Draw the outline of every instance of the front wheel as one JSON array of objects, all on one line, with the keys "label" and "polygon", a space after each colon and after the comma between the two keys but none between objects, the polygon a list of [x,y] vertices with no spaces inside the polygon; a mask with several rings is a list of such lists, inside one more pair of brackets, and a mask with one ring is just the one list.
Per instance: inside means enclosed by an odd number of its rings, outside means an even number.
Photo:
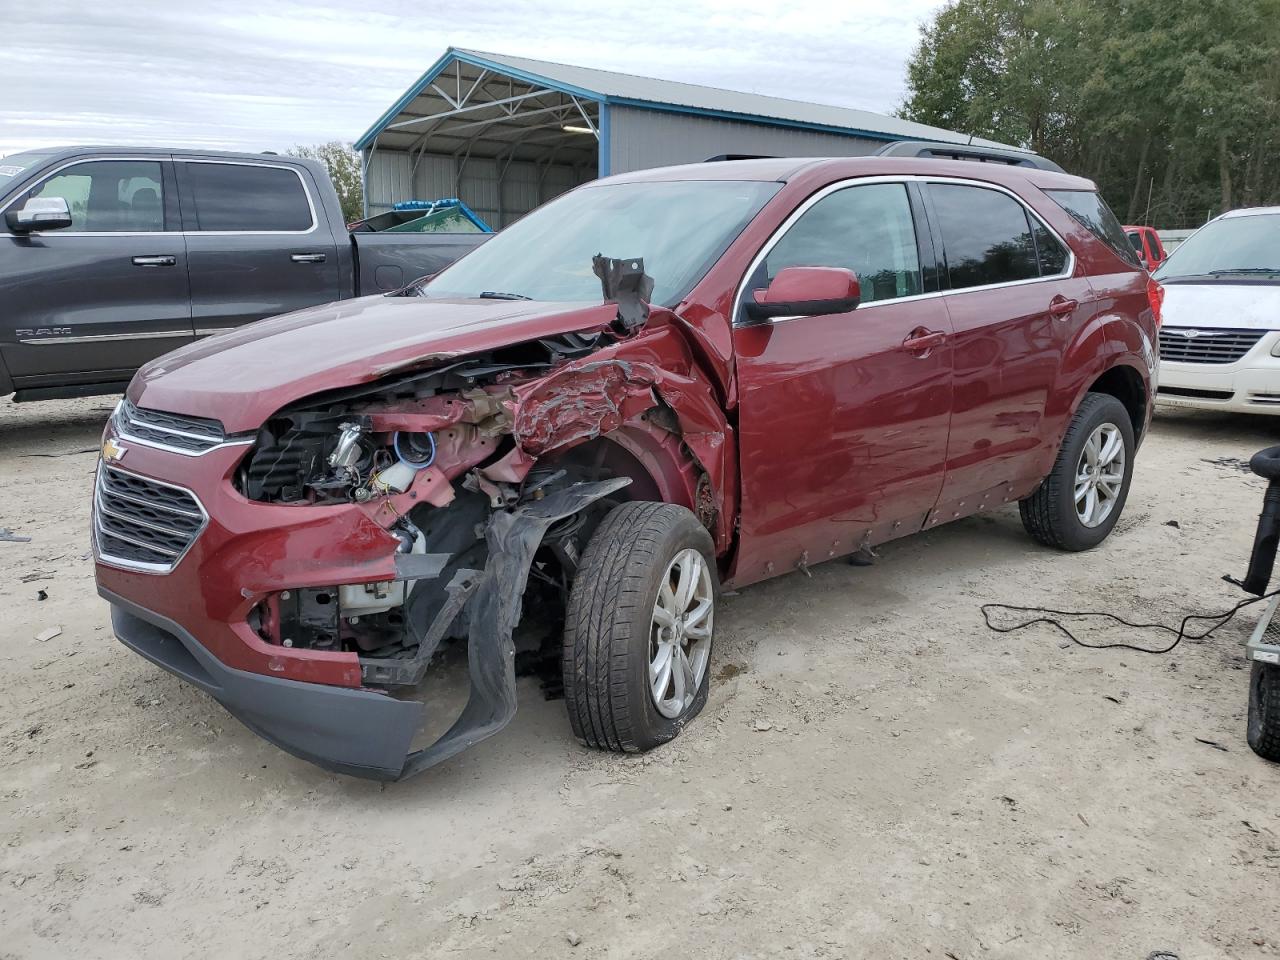
[{"label": "front wheel", "polygon": [[672,504],[633,502],[618,506],[605,517],[587,545],[570,593],[563,644],[562,663],[566,703],[574,735],[587,746],[619,752],[641,752],[671,740],[704,706],[708,693],[712,639],[718,588],[711,537],[689,510]]},{"label": "front wheel", "polygon": [[1034,539],[1046,545],[1069,551],[1081,551],[1096,546],[1108,536],[1120,517],[1130,486],[1135,448],[1134,431],[1128,412],[1119,400],[1109,395],[1088,392],[1067,429],[1053,469],[1035,492],[1019,503],[1023,525]]}]

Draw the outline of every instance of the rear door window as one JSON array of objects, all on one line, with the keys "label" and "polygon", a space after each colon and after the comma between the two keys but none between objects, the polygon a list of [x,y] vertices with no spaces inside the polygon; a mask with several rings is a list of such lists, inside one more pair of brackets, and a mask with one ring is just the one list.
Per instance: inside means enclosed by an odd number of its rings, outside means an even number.
[{"label": "rear door window", "polygon": [[[1040,273],[1035,240],[1026,210],[1021,203],[1004,193],[982,187],[954,184],[929,183],[929,190],[937,213],[942,236],[951,288],[959,289],[1038,278]],[[1051,248],[1046,248],[1047,257],[1052,263],[1054,254]]]},{"label": "rear door window", "polygon": [[854,271],[860,282],[862,304],[921,294],[923,287],[913,219],[905,185],[897,182],[851,186],[825,196],[804,212],[775,244],[753,276],[748,289],[762,289],[785,267],[800,266],[845,268]]},{"label": "rear door window", "polygon": [[93,233],[156,232],[165,230],[162,165],[160,161],[124,160],[102,160],[72,164],[31,191],[28,197],[65,199],[72,218],[71,231]]},{"label": "rear door window", "polygon": [[1141,238],[1136,236],[1136,243],[1130,240],[1115,215],[1097,192],[1080,190],[1049,190],[1045,193],[1057,202],[1077,221],[1126,261],[1135,266],[1140,265],[1137,253],[1140,248]]},{"label": "rear door window", "polygon": [[185,162],[186,176],[196,227],[199,231],[239,232],[306,232],[315,225],[307,193],[299,176],[293,169],[270,166],[208,162]]}]

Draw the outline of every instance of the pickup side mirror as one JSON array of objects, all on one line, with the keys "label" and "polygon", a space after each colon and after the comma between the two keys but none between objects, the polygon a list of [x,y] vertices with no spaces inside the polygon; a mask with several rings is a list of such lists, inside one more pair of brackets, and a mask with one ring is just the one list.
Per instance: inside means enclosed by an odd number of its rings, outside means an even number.
[{"label": "pickup side mirror", "polygon": [[72,225],[72,217],[66,201],[63,197],[30,198],[21,209],[7,211],[6,222],[12,233],[23,234],[38,231],[66,228]]},{"label": "pickup side mirror", "polygon": [[854,271],[842,268],[795,266],[782,269],[765,289],[754,291],[754,296],[745,302],[745,311],[749,320],[754,323],[764,322],[777,317],[812,316],[850,312],[860,304],[860,283]]}]

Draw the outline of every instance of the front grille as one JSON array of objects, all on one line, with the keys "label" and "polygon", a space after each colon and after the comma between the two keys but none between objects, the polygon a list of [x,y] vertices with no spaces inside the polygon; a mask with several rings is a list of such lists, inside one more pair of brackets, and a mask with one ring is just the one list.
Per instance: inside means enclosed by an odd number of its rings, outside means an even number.
[{"label": "front grille", "polygon": [[[1268,332],[1259,330],[1209,329],[1163,327],[1159,333],[1161,360],[1173,362],[1211,364],[1227,364],[1241,359]],[[1186,331],[1196,330],[1196,336],[1186,336]]]},{"label": "front grille", "polygon": [[206,522],[206,514],[194,494],[182,488],[151,480],[103,465],[99,468],[95,495],[94,530],[99,557],[105,561],[122,566],[159,572],[171,571],[202,530]]},{"label": "front grille", "polygon": [[123,399],[116,415],[117,431],[125,438],[186,454],[200,454],[223,443],[226,437],[222,424],[215,420],[178,415],[137,407],[127,399]]}]

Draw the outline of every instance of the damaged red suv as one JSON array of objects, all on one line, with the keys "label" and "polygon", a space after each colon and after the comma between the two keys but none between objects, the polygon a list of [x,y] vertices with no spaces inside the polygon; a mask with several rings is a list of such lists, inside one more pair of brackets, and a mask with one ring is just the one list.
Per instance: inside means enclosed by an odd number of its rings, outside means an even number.
[{"label": "damaged red suv", "polygon": [[[890,157],[737,161],[653,170],[592,182],[538,209],[438,275],[395,293],[305,310],[200,342],[140,370],[107,426],[97,477],[93,529],[98,584],[121,642],[209,693],[253,730],[297,756],[349,774],[392,780],[418,772],[503,729],[516,711],[515,651],[534,648],[560,657],[570,725],[585,745],[641,752],[673,738],[706,702],[719,593],[957,519],[1017,501],[1030,535],[1049,546],[1081,551],[1105,539],[1123,510],[1138,442],[1150,419],[1158,314],[1126,237],[1090,182],[1057,172],[987,163]],[[449,700],[434,677],[452,655],[466,695]]]}]

